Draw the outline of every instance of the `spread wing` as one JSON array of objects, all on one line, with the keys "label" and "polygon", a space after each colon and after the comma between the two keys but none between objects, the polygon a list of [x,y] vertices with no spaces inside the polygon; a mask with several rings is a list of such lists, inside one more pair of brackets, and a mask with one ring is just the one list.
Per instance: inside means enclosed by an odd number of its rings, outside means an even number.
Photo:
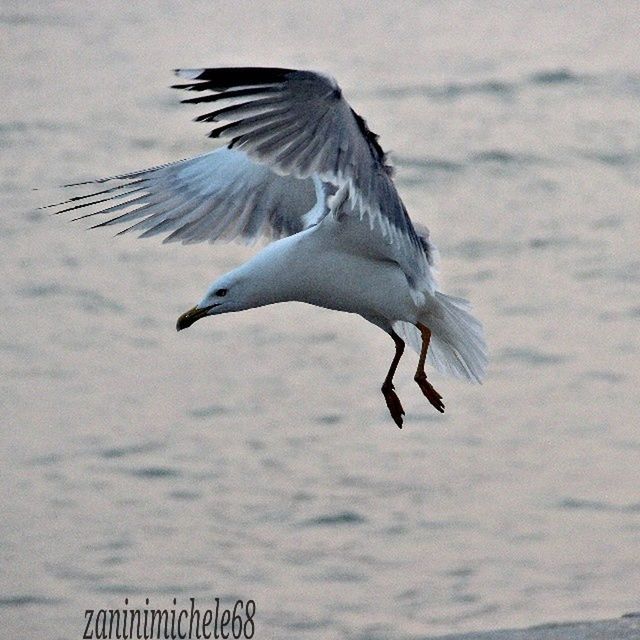
[{"label": "spread wing", "polygon": [[165,241],[196,242],[238,238],[252,240],[262,235],[272,239],[297,232],[318,221],[331,209],[337,220],[343,215],[361,218],[362,240],[383,247],[385,258],[398,262],[414,285],[433,288],[430,266],[433,257],[430,242],[416,231],[394,186],[385,153],[363,119],[349,106],[335,80],[321,73],[275,68],[178,69],[177,74],[190,82],[176,86],[199,94],[183,102],[212,104],[213,110],[196,119],[207,122],[224,122],[210,133],[212,137],[228,139],[228,147],[195,158],[84,184],[104,184],[107,188],[60,203],[58,212],[82,210],[81,218],[104,214],[112,216],[94,226],[133,222],[124,231],[140,231],[143,237],[165,233]]},{"label": "spread wing", "polygon": [[70,186],[105,184],[108,188],[82,196],[77,196],[57,205],[57,213],[72,211],[82,212],[76,219],[94,218],[100,215],[110,215],[108,219],[92,226],[99,227],[123,223],[129,224],[121,233],[132,231],[141,232],[140,238],[164,234],[164,242],[178,241],[189,243],[239,238],[249,242],[263,236],[273,239],[296,233],[321,217],[325,211],[325,197],[321,182],[316,178],[299,179],[293,176],[279,176],[266,166],[254,163],[243,152],[224,148],[197,157],[143,170]]},{"label": "spread wing", "polygon": [[377,231],[394,247],[388,252],[414,281],[424,281],[428,275],[430,258],[424,241],[416,232],[392,181],[391,170],[376,135],[369,130],[365,122],[347,103],[340,88],[333,78],[316,72],[277,68],[239,68],[177,69],[178,76],[191,81],[174,87],[202,93],[183,102],[212,104],[213,110],[198,117],[198,121],[224,123],[214,129],[209,136],[229,140],[229,148],[240,149],[257,162],[268,165],[275,173],[303,178],[314,176],[337,187],[338,191],[331,206],[335,213],[348,200],[350,205],[342,208],[347,214],[369,218],[371,232]]}]

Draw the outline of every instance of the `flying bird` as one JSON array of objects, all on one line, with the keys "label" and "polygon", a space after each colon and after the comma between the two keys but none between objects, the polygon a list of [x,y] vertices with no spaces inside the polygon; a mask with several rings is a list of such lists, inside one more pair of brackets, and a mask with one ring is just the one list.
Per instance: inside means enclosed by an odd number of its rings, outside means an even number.
[{"label": "flying bird", "polygon": [[426,228],[413,224],[394,184],[392,169],[377,137],[344,98],[341,88],[332,77],[314,71],[279,68],[222,68],[178,69],[175,73],[186,82],[173,87],[196,93],[182,102],[207,105],[213,109],[195,119],[201,122],[218,123],[209,136],[226,141],[226,145],[203,155],[142,170],[67,186],[92,185],[92,192],[51,206],[59,213],[93,207],[75,220],[101,215],[109,216],[91,228],[127,223],[121,232],[141,232],[139,238],[165,234],[164,242],[192,243],[234,239],[250,242],[264,237],[270,242],[250,260],[213,281],[200,301],[177,319],[178,332],[203,318],[290,300],[358,314],[390,335],[396,349],[381,389],[392,419],[402,429],[404,410],[392,382],[407,341],[419,354],[414,380],[434,409],[444,413],[443,399],[428,379],[425,370],[427,359],[439,372],[479,383],[484,378],[488,357],[481,323],[471,314],[469,302],[438,291],[434,271],[436,251]]}]

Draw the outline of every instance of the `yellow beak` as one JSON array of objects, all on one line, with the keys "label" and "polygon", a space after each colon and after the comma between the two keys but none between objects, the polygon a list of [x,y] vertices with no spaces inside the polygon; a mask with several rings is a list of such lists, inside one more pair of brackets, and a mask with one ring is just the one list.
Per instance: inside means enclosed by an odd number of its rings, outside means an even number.
[{"label": "yellow beak", "polygon": [[200,308],[196,306],[181,315],[178,319],[176,325],[177,332],[189,327],[198,320],[207,316],[209,311],[213,307],[212,306]]}]

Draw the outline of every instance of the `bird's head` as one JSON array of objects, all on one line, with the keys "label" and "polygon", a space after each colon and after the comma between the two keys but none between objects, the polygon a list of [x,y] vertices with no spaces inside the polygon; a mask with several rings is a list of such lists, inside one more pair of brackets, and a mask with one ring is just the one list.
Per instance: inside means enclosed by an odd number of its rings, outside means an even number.
[{"label": "bird's head", "polygon": [[204,296],[196,306],[181,315],[177,320],[176,329],[180,331],[189,327],[198,320],[205,317],[246,309],[253,306],[251,292],[252,288],[246,278],[241,277],[232,272],[221,277],[211,284]]},{"label": "bird's head", "polygon": [[179,317],[176,326],[178,331],[187,328],[203,317],[244,310],[293,299],[288,281],[289,270],[286,262],[282,262],[278,257],[281,252],[278,246],[281,241],[270,244],[250,260],[232,271],[220,277],[210,285],[205,295],[197,305]]}]

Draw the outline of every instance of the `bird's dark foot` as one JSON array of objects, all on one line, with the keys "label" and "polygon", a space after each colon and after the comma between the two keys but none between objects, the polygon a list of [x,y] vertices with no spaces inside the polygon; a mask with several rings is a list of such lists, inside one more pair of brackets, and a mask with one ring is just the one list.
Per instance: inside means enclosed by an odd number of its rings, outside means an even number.
[{"label": "bird's dark foot", "polygon": [[428,380],[426,374],[424,372],[417,374],[414,378],[424,395],[435,409],[444,414],[445,405],[442,401],[442,397],[435,389]]},{"label": "bird's dark foot", "polygon": [[399,398],[395,392],[393,384],[388,385],[384,384],[381,389],[391,416],[398,427],[398,428],[402,429],[403,421],[403,417],[405,413]]}]

